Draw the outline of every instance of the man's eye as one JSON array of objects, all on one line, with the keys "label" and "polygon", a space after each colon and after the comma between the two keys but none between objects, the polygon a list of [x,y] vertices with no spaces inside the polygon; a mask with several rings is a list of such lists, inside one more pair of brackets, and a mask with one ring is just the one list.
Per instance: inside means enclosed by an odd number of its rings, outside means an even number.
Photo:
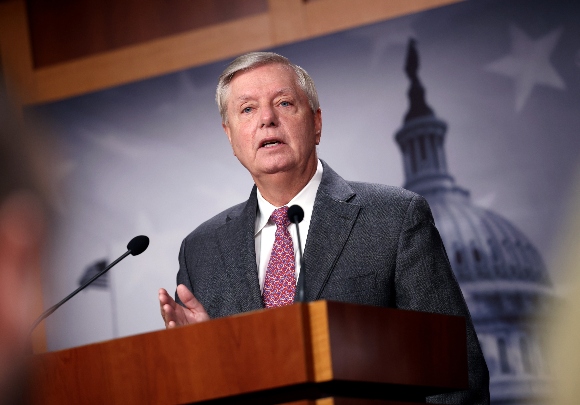
[{"label": "man's eye", "polygon": [[291,105],[290,102],[286,101],[282,101],[280,104],[281,106],[286,107]]},{"label": "man's eye", "polygon": [[250,107],[246,107],[241,111],[244,113],[250,113],[252,110],[252,108]]}]

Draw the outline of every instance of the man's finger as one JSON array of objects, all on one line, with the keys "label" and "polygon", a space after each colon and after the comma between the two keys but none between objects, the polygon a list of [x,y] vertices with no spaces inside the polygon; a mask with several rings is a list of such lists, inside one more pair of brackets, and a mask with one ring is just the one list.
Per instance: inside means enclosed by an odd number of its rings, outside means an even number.
[{"label": "man's finger", "polygon": [[175,313],[179,310],[178,305],[168,293],[165,289],[160,289],[159,292],[160,312],[165,324],[166,328],[169,328],[172,322],[175,327],[179,314]]},{"label": "man's finger", "polygon": [[164,313],[164,318],[166,325],[170,322],[173,321],[177,322],[177,319],[178,315],[175,308],[168,304],[165,304],[162,309]]},{"label": "man's finger", "polygon": [[177,288],[177,293],[184,306],[189,309],[197,311],[201,310],[205,311],[202,305],[185,285],[181,284]]},{"label": "man's finger", "polygon": [[164,315],[163,310],[163,306],[167,304],[171,305],[172,298],[169,295],[165,289],[161,289],[160,288],[158,297],[159,299],[160,308],[162,316]]},{"label": "man's finger", "polygon": [[180,284],[177,288],[177,293],[179,297],[186,309],[184,313],[188,323],[196,323],[206,321],[210,319],[210,318],[202,304],[200,303],[184,284]]}]

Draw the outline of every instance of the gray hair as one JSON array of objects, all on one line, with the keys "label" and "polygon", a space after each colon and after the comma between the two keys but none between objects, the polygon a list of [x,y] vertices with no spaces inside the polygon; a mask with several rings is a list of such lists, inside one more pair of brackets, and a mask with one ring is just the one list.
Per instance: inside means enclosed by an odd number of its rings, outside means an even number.
[{"label": "gray hair", "polygon": [[303,68],[290,62],[287,58],[278,54],[271,52],[252,52],[240,56],[231,62],[222,73],[219,78],[215,97],[223,123],[227,123],[227,97],[230,84],[237,72],[244,71],[248,71],[261,66],[273,64],[280,64],[292,68],[296,75],[297,79],[297,83],[307,96],[310,107],[314,113],[319,109],[319,102],[317,92],[313,80]]}]

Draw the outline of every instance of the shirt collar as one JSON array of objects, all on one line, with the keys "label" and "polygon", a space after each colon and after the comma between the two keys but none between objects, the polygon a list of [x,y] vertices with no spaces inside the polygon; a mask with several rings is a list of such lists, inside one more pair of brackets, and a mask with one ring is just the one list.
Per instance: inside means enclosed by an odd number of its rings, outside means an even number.
[{"label": "shirt collar", "polygon": [[[289,207],[295,204],[301,206],[305,213],[305,216],[310,217],[312,212],[317,191],[322,179],[323,166],[318,159],[317,169],[313,177],[307,184],[287,205]],[[258,206],[259,210],[257,214],[255,226],[255,236],[265,227],[268,222],[271,215],[275,209],[280,208],[274,206],[264,199],[259,190],[257,190]]]}]

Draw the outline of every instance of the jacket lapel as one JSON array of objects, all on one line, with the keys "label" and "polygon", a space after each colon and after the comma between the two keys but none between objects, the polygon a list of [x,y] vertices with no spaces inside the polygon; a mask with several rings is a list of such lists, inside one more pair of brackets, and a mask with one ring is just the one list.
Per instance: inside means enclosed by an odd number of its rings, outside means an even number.
[{"label": "jacket lapel", "polygon": [[254,236],[257,202],[256,187],[254,186],[249,199],[241,211],[230,213],[224,225],[218,229],[218,241],[224,262],[228,286],[227,290],[231,291],[232,297],[238,307],[231,309],[236,312],[244,312],[263,308],[263,304],[259,284],[256,260]]},{"label": "jacket lapel", "polygon": [[349,184],[323,162],[324,167],[322,180],[316,196],[308,237],[305,249],[305,296],[308,301],[319,299],[323,289],[341,253],[355,223],[361,206],[349,202],[355,195]]},{"label": "jacket lapel", "polygon": [[[305,264],[305,281],[306,299],[310,301],[318,299],[341,253],[355,223],[361,206],[349,202],[355,195],[351,187],[323,161],[324,171],[314,204],[313,213],[304,254]],[[237,307],[231,308],[232,312],[244,312],[264,308],[260,290],[256,262],[254,235],[257,206],[257,195],[255,185],[249,199],[240,211],[230,213],[224,225],[218,229],[218,241],[223,259],[230,291]]]}]

